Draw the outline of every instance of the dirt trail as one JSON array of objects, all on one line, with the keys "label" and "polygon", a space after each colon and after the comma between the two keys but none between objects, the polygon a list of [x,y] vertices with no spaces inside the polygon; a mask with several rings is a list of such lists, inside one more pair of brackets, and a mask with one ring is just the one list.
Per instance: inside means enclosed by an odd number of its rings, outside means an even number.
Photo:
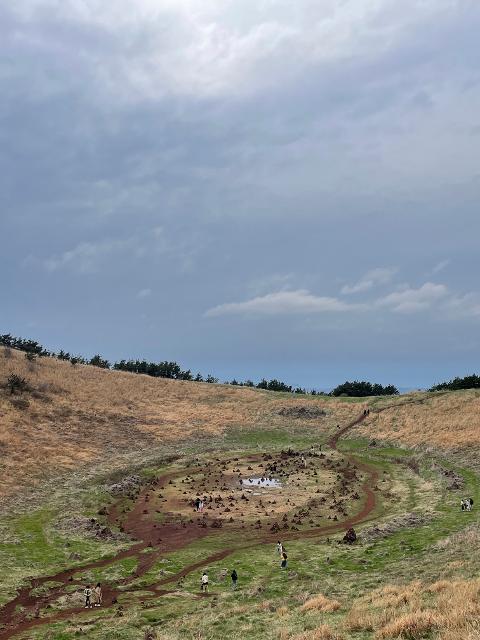
[{"label": "dirt trail", "polygon": [[[85,611],[78,606],[57,612],[47,617],[36,617],[36,611],[49,605],[65,594],[65,586],[70,585],[84,585],[73,576],[91,569],[104,567],[126,558],[136,558],[137,569],[134,575],[118,582],[116,587],[107,584],[103,584],[103,609],[115,604],[119,595],[141,589],[132,586],[127,590],[118,588],[144,575],[154,564],[157,559],[167,553],[186,547],[189,543],[212,534],[212,529],[204,529],[185,523],[166,522],[159,525],[154,520],[142,517],[145,505],[145,492],[142,492],[123,525],[126,532],[139,543],[110,557],[101,559],[84,565],[64,570],[53,575],[32,579],[30,584],[20,589],[15,597],[0,610],[0,640],[5,640],[32,628],[71,618]],[[282,531],[282,539],[286,541],[319,536],[344,530],[365,520],[376,506],[376,497],[373,489],[378,479],[378,472],[371,466],[359,461],[350,454],[346,459],[367,474],[362,486],[363,507],[355,515],[343,521],[304,531]],[[224,549],[185,567],[180,571],[142,589],[151,592],[150,596],[141,598],[145,600],[171,592],[162,586],[177,582],[190,573],[222,559],[237,551],[276,541],[279,534],[263,534],[247,544]],[[326,443],[335,450],[340,437],[366,418],[363,414],[355,420],[341,428]],[[61,586],[53,589],[43,596],[32,595],[31,591],[49,581],[60,582]],[[187,473],[187,468],[158,478],[157,484],[161,485],[178,476]],[[117,524],[117,513],[115,509],[109,513],[110,524]],[[151,546],[153,551],[144,553]]]}]

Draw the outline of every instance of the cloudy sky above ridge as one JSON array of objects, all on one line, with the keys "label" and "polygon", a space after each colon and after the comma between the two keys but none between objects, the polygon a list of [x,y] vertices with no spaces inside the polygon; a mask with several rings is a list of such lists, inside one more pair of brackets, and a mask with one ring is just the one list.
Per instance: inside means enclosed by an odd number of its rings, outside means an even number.
[{"label": "cloudy sky above ridge", "polygon": [[412,388],[480,370],[480,212],[480,69],[479,60],[480,4],[473,0],[295,0],[111,0],[18,0],[0,5],[0,206],[2,248],[0,254],[0,331],[38,339],[47,346],[90,355],[99,352],[110,358],[176,359],[184,366],[226,378],[278,377],[294,384],[325,388],[355,377]]}]

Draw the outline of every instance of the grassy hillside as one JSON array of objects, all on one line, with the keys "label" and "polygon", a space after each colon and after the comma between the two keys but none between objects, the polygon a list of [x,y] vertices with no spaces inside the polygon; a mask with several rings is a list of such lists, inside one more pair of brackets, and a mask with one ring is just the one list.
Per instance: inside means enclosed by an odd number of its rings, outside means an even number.
[{"label": "grassy hillside", "polygon": [[[356,404],[333,399],[268,392],[241,387],[177,381],[101,369],[92,366],[76,365],[50,358],[42,358],[30,363],[22,352],[0,348],[0,442],[2,482],[0,486],[0,496],[5,496],[33,483],[41,488],[46,479],[60,476],[64,471],[85,468],[99,468],[105,473],[128,464],[140,465],[150,457],[175,449],[177,443],[208,446],[211,440],[233,430],[270,430],[292,424],[317,427],[319,423],[327,430],[340,422],[345,422],[358,413]],[[327,415],[313,420],[279,415],[280,409],[295,406],[325,408]],[[27,379],[30,390],[19,395],[11,395],[4,386],[9,373],[15,373]]]},{"label": "grassy hillside", "polygon": [[[355,399],[300,396],[220,385],[167,380],[80,366],[46,358],[30,363],[22,353],[0,350],[0,437],[2,476],[0,615],[0,640],[67,640],[81,635],[92,640],[257,640],[479,640],[480,566],[480,489],[476,467],[480,443],[479,392],[416,393],[394,398]],[[239,471],[246,477],[278,473],[284,488],[250,494],[238,482]],[[81,598],[85,584],[99,581],[105,586],[105,607],[84,611]],[[12,371],[26,378],[29,390],[11,396],[3,384]],[[336,441],[330,436],[359,416],[368,404],[371,414]],[[199,493],[211,496],[204,517],[192,510],[191,498]],[[280,569],[274,542],[280,537],[288,549],[288,570]],[[354,545],[339,544],[351,520],[359,537]],[[209,595],[199,594],[199,578],[204,568],[210,575]],[[137,490],[112,491],[131,479],[134,472],[141,483]],[[460,498],[473,496],[475,507],[471,512],[459,511]],[[234,566],[239,574],[239,589],[232,591],[229,573]]]},{"label": "grassy hillside", "polygon": [[401,444],[405,446],[424,450],[439,451],[449,455],[455,455],[456,460],[462,460],[479,469],[478,449],[480,445],[480,390],[470,390],[438,392],[418,392],[396,398],[380,399],[372,399],[370,403],[372,412],[368,421],[359,429],[359,433],[372,438]]}]

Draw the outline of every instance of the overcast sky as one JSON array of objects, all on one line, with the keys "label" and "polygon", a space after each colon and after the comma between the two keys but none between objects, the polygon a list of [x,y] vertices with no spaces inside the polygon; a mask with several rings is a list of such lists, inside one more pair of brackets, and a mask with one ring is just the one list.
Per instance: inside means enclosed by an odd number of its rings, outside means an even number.
[{"label": "overcast sky", "polygon": [[66,0],[17,0],[0,3],[0,190],[1,240],[0,263],[0,331],[38,339],[48,347],[118,358],[176,359],[185,367],[226,378],[278,377],[291,383],[324,389],[354,377],[412,388],[480,370],[480,46],[480,3],[476,0]]}]

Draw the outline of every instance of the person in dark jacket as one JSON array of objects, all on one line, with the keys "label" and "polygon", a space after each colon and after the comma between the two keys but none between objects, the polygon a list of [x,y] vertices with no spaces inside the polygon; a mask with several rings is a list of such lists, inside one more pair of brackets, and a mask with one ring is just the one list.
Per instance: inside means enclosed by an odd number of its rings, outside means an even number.
[{"label": "person in dark jacket", "polygon": [[231,575],[232,585],[233,590],[236,590],[237,587],[238,575],[235,568],[232,571]]}]

